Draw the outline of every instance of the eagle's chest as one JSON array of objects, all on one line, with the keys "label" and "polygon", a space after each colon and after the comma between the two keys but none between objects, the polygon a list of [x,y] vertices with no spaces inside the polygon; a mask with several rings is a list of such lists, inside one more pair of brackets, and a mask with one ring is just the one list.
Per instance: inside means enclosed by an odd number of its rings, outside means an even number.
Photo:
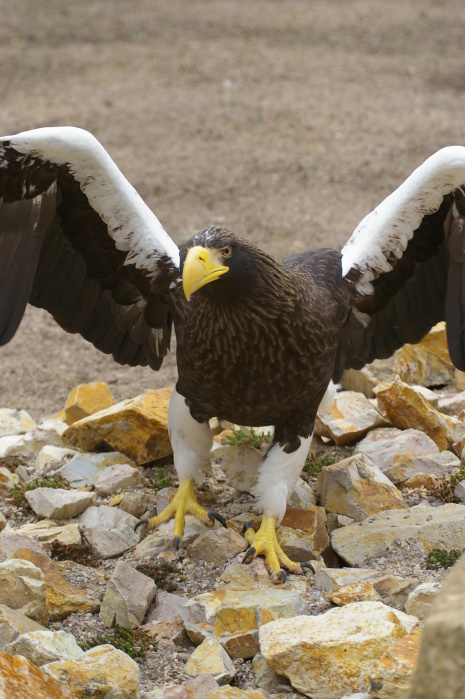
[{"label": "eagle's chest", "polygon": [[[199,308],[188,308],[180,323],[175,325],[177,334],[178,390],[187,398],[193,414],[198,418],[216,416],[241,424],[255,425],[276,424],[298,413],[308,413],[321,398],[330,377],[333,360],[328,354],[334,355],[335,342],[304,315],[289,311],[289,305],[282,313],[253,308],[253,304],[225,310],[216,305],[199,304]],[[323,354],[329,370],[321,370]],[[317,379],[312,388],[309,381],[313,375]]]}]

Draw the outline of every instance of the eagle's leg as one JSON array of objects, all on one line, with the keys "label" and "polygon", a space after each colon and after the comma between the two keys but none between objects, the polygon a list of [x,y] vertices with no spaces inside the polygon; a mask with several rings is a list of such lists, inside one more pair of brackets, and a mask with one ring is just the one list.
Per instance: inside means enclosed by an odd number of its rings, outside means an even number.
[{"label": "eagle's leg", "polygon": [[179,488],[171,503],[158,515],[146,520],[140,520],[135,527],[146,523],[149,529],[153,529],[162,523],[174,518],[173,542],[178,550],[184,531],[185,514],[192,514],[208,526],[212,527],[216,519],[225,526],[227,525],[221,516],[214,512],[209,512],[200,506],[195,496],[193,484],[195,477],[200,483],[202,474],[210,459],[210,451],[212,444],[212,436],[208,422],[199,423],[192,417],[183,397],[175,389],[171,397],[168,414],[168,428],[173,449],[174,463],[179,479]]},{"label": "eagle's leg", "polygon": [[253,492],[258,498],[258,506],[263,512],[261,525],[257,533],[249,527],[244,534],[251,546],[244,556],[244,561],[258,555],[264,555],[267,566],[271,573],[273,581],[277,583],[285,581],[286,575],[283,569],[299,574],[303,573],[303,564],[291,560],[283,551],[277,540],[275,526],[281,521],[285,514],[287,499],[293,492],[297,479],[304,465],[311,441],[311,436],[306,438],[300,438],[300,446],[291,453],[286,453],[285,448],[278,443],[273,444],[260,467],[257,483],[254,487]]}]

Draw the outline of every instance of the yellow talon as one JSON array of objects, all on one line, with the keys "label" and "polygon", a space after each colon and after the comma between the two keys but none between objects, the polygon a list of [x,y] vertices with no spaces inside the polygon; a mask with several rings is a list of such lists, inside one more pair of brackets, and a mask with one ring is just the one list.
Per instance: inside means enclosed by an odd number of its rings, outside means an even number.
[{"label": "yellow talon", "polygon": [[206,525],[212,527],[215,521],[209,516],[208,512],[199,505],[194,492],[193,483],[193,479],[188,479],[180,482],[176,495],[170,503],[159,515],[152,517],[148,520],[148,528],[153,529],[161,524],[169,521],[174,517],[173,541],[178,544],[181,542],[184,531],[185,515],[188,514],[194,515]]},{"label": "yellow talon", "polygon": [[256,533],[253,528],[247,529],[244,535],[251,546],[251,556],[246,552],[244,559],[251,557],[254,558],[258,555],[264,555],[266,564],[272,576],[273,581],[277,583],[283,582],[285,578],[282,573],[282,567],[293,573],[302,574],[303,570],[300,564],[291,560],[283,551],[277,540],[275,526],[275,518],[264,515],[259,529]]}]

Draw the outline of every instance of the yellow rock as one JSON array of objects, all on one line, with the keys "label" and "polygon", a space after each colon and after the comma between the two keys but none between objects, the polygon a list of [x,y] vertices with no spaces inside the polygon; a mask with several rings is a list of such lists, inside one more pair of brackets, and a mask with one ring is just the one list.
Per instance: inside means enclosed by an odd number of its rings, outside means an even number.
[{"label": "yellow rock", "polygon": [[414,672],[418,661],[421,637],[419,632],[413,633],[397,640],[379,660],[376,670],[371,676],[369,690],[377,697],[381,699],[407,699]]},{"label": "yellow rock", "polygon": [[315,434],[332,439],[339,445],[346,445],[354,443],[363,437],[368,431],[385,425],[386,421],[363,394],[352,391],[344,391],[337,394],[333,403],[327,411],[318,413],[315,422]]},{"label": "yellow rock", "polygon": [[14,530],[16,534],[24,535],[37,540],[46,546],[51,545],[52,541],[57,540],[64,545],[77,544],[81,544],[81,536],[78,523],[63,524],[61,525],[49,520],[45,519],[40,521],[24,525]]},{"label": "yellow rock", "polygon": [[75,387],[67,398],[64,409],[56,416],[65,422],[69,425],[96,412],[110,407],[115,404],[115,400],[108,386],[105,382],[94,382],[86,384],[82,384]]},{"label": "yellow rock", "polygon": [[227,684],[232,680],[236,673],[234,665],[228,655],[219,642],[212,638],[207,638],[197,647],[188,660],[183,671],[187,674],[195,677],[201,674],[212,674],[215,680],[220,684]]},{"label": "yellow rock", "polygon": [[[30,561],[44,572],[45,577],[46,595],[46,604],[50,621],[55,621],[64,619],[72,613],[79,612],[87,612],[96,613],[100,608],[100,600],[92,598],[89,588],[89,575],[103,586],[107,578],[106,573],[72,562],[57,562],[52,560],[45,555],[28,549],[19,549],[14,553],[14,558]],[[68,569],[76,572],[81,569],[87,577],[82,588],[72,584],[66,578],[64,574]]]},{"label": "yellow rock", "polygon": [[234,687],[226,686],[212,690],[206,695],[206,699],[263,699],[264,697],[263,693],[257,690],[244,690]]},{"label": "yellow rock", "polygon": [[445,323],[440,321],[418,344],[406,344],[396,352],[393,373],[399,375],[400,379],[407,383],[433,386],[448,383],[454,379],[454,367],[450,358],[447,343]]},{"label": "yellow rock", "polygon": [[12,472],[6,467],[0,467],[0,495],[6,495],[15,485],[19,483],[19,478],[17,474]]},{"label": "yellow rock", "polygon": [[84,451],[98,450],[104,448],[120,452],[130,457],[138,465],[170,455],[172,451],[168,433],[167,422],[168,407],[172,389],[166,388],[154,391],[150,391],[135,398],[123,401],[76,422],[65,431],[62,436],[63,441]]},{"label": "yellow rock", "polygon": [[432,439],[441,451],[445,451],[460,441],[463,436],[463,424],[455,418],[445,415],[434,409],[428,401],[419,393],[396,377],[394,380],[379,385],[375,390],[378,401],[382,404],[390,421],[397,427],[401,429],[413,428],[422,431]]},{"label": "yellow rock", "polygon": [[0,695],[1,699],[30,699],[32,696],[35,699],[63,699],[72,698],[72,694],[63,688],[62,689],[54,679],[40,670],[31,662],[19,654],[14,656],[4,652],[0,652]]}]

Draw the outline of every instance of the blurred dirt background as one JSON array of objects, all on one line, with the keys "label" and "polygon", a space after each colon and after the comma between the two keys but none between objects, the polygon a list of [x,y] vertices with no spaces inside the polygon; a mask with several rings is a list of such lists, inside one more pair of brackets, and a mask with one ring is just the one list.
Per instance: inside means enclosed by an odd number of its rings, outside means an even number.
[{"label": "blurred dirt background", "polygon": [[[462,0],[337,0],[108,0],[0,0],[0,130],[4,135],[44,125],[76,125],[88,129],[98,137],[178,243],[206,225],[221,222],[279,257],[314,246],[341,246],[364,215],[395,188],[422,161],[441,146],[465,143],[465,6]],[[151,387],[174,384],[176,373],[172,354],[160,372],[120,367],[78,337],[67,335],[43,312],[30,308],[15,339],[1,350],[0,407],[24,407],[36,418],[57,412],[75,383],[105,379],[118,399],[133,396]]]}]

